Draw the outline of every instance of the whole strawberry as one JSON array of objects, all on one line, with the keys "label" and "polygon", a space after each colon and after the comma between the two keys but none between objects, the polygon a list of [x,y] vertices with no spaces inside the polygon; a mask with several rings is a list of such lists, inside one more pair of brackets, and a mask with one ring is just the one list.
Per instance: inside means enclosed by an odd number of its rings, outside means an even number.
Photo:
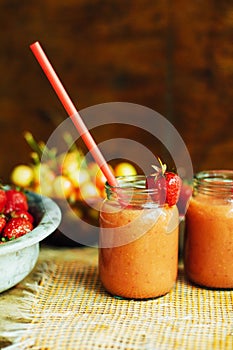
[{"label": "whole strawberry", "polygon": [[8,214],[14,211],[22,210],[27,211],[28,209],[27,197],[26,196],[22,191],[14,190],[16,189],[12,189],[7,191],[6,192],[6,202],[4,212],[4,214]]},{"label": "whole strawberry", "polygon": [[176,174],[172,172],[165,172],[166,184],[166,203],[170,206],[171,206],[175,205],[178,201],[180,193],[182,182],[180,177]]},{"label": "whole strawberry", "polygon": [[5,206],[7,199],[5,191],[6,190],[0,189],[0,213],[2,212]]},{"label": "whole strawberry", "polygon": [[5,226],[7,221],[6,220],[5,216],[3,215],[1,215],[0,218],[0,235],[3,230]]},{"label": "whole strawberry", "polygon": [[8,240],[10,240],[15,239],[24,235],[29,232],[33,229],[33,227],[32,223],[28,220],[24,218],[19,217],[17,218],[11,218],[7,223],[3,230],[2,237]]},{"label": "whole strawberry", "polygon": [[19,217],[24,218],[28,220],[33,224],[34,220],[34,218],[28,211],[22,210],[19,210],[11,212],[11,216],[12,218],[16,218]]},{"label": "whole strawberry", "polygon": [[147,176],[146,183],[146,188],[155,190],[151,196],[153,200],[160,204],[167,203],[170,207],[176,204],[179,198],[182,182],[179,176],[175,173],[166,171],[166,164],[163,164],[159,158],[158,159],[161,167],[160,168],[156,166],[152,165],[153,169],[156,170],[154,174]]}]

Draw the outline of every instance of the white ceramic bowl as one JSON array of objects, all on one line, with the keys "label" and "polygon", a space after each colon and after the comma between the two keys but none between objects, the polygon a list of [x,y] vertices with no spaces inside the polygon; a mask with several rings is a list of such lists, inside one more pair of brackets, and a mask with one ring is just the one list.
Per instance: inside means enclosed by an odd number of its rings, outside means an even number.
[{"label": "white ceramic bowl", "polygon": [[26,193],[28,200],[29,210],[35,219],[35,227],[32,231],[21,237],[3,244],[0,244],[0,293],[14,286],[25,278],[33,269],[38,259],[39,251],[39,242],[54,232],[59,225],[61,220],[61,212],[57,204],[53,200],[35,193],[28,191]]}]

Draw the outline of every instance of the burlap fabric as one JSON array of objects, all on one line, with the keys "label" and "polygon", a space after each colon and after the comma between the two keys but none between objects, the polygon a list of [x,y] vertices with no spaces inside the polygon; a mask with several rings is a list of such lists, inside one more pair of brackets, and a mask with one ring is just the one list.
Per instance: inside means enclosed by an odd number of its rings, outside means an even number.
[{"label": "burlap fabric", "polygon": [[201,349],[233,349],[233,291],[222,291],[202,289],[189,284],[184,280],[182,265],[179,270],[179,278],[173,290],[165,296],[152,300],[143,301],[125,300],[118,300],[107,294],[99,283],[97,265],[97,248],[76,248],[74,249],[42,249],[39,261],[35,269],[31,275],[16,287],[0,296],[0,307],[1,317],[0,332],[3,349],[6,345],[8,349],[67,349],[90,350],[104,350],[109,349],[126,350]]}]

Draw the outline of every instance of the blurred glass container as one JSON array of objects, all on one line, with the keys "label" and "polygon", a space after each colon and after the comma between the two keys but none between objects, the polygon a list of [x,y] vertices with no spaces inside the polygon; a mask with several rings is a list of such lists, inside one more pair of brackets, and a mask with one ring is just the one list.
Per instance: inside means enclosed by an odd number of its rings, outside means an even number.
[{"label": "blurred glass container", "polygon": [[186,216],[186,226],[184,244],[184,263],[186,276],[191,281],[199,285],[212,288],[233,288],[233,193],[233,171],[229,170],[212,170],[197,173],[194,178],[194,188],[193,195],[188,208]]}]

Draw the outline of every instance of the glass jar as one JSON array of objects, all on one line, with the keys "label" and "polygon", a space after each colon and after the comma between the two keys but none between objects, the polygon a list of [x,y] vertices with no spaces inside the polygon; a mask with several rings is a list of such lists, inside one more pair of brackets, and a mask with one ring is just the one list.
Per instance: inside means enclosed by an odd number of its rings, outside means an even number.
[{"label": "glass jar", "polygon": [[177,207],[175,206],[170,207],[166,204],[161,204],[156,199],[158,196],[157,189],[150,190],[146,189],[146,178],[143,176],[128,176],[118,178],[118,187],[112,187],[106,183],[107,198],[103,204],[100,213],[99,263],[99,274],[102,284],[109,293],[115,296],[124,298],[141,299],[152,298],[164,295],[171,290],[177,278],[178,262],[178,227],[179,219]]},{"label": "glass jar", "polygon": [[199,285],[212,288],[233,288],[233,171],[217,170],[198,172],[194,178],[193,188],[193,195],[186,214],[186,229],[184,243],[184,265],[187,278],[191,281]]}]

